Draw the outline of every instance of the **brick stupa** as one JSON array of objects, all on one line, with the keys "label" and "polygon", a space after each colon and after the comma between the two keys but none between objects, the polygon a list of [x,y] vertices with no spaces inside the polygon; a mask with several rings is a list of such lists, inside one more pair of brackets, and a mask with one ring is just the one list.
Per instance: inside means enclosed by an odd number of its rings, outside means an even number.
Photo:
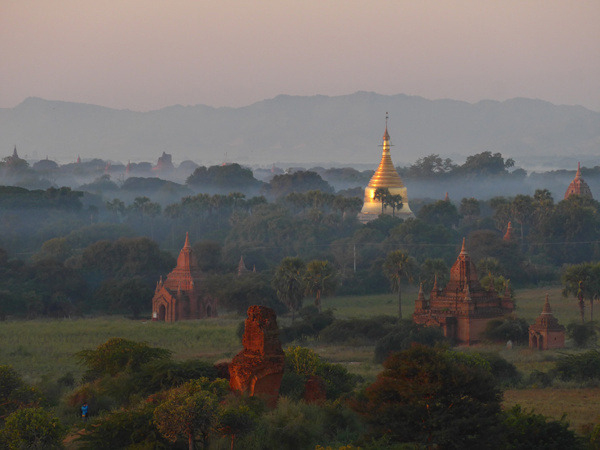
[{"label": "brick stupa", "polygon": [[548,294],[547,293],[542,313],[536,320],[536,322],[529,327],[529,347],[533,349],[545,350],[559,348],[563,348],[565,343],[565,327],[559,324],[558,320],[553,316],[549,302]]},{"label": "brick stupa", "polygon": [[248,308],[243,338],[242,342],[244,349],[234,357],[229,366],[230,388],[234,391],[248,395],[262,397],[271,406],[275,406],[279,393],[279,389],[283,375],[284,367],[284,355],[279,338],[279,332],[275,312],[269,307],[255,305]]},{"label": "brick stupa", "polygon": [[493,319],[501,318],[511,313],[515,308],[507,285],[503,298],[499,296],[493,288],[489,290],[484,289],[479,282],[475,267],[468,253],[463,239],[461,252],[451,269],[449,282],[443,289],[439,289],[436,279],[428,301],[421,288],[415,304],[415,311],[413,315],[413,321],[418,324],[441,327],[446,337],[459,344],[470,345],[479,342],[488,322]]},{"label": "brick stupa", "polygon": [[209,296],[203,295],[200,290],[202,273],[193,254],[189,241],[189,236],[186,232],[185,243],[179,255],[176,266],[163,283],[162,277],[157,284],[152,302],[152,319],[160,321],[173,322],[180,320],[205,318],[217,316],[217,300]]}]

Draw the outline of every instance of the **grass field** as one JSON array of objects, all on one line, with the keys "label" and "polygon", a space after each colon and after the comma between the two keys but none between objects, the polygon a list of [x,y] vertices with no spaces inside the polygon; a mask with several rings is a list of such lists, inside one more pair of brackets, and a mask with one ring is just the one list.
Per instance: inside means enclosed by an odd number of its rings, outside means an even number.
[{"label": "grass field", "polygon": [[553,389],[535,389],[507,390],[504,394],[504,407],[509,408],[516,404],[520,404],[524,408],[528,410],[532,409],[537,413],[559,420],[564,414],[572,429],[581,432],[586,425],[600,423],[600,389],[580,389],[576,388],[570,389]]},{"label": "grass field", "polygon": [[[151,345],[171,350],[175,359],[201,358],[211,362],[232,357],[242,348],[235,332],[243,317],[232,314],[225,314],[215,319],[179,322],[174,324],[130,320],[118,317],[104,317],[88,319],[14,321],[0,322],[0,364],[10,364],[30,383],[55,380],[70,371],[77,378],[84,372],[74,354],[83,349],[94,348],[113,336],[147,342]],[[595,421],[600,410],[600,389],[536,389],[507,391],[504,402],[508,406],[518,403],[537,412],[559,418],[565,412],[574,427]],[[562,298],[559,287],[518,290],[515,295],[517,307],[516,314],[532,323],[540,313],[544,302],[545,294],[549,293],[553,312],[563,325],[580,319],[576,300]],[[326,345],[313,340],[299,344],[315,349],[324,359],[342,364],[352,372],[361,375],[368,382],[373,381],[382,367],[373,362],[373,347],[351,342],[341,345]],[[397,314],[397,296],[392,294],[349,297],[323,298],[323,307],[333,309],[337,318],[368,317]],[[469,351],[496,351],[526,374],[534,369],[547,371],[560,354],[571,350],[540,352],[517,346],[510,350],[501,345],[482,345],[462,350]],[[413,286],[403,290],[403,317],[410,317],[418,290]],[[280,325],[290,323],[290,317],[278,318]]]}]

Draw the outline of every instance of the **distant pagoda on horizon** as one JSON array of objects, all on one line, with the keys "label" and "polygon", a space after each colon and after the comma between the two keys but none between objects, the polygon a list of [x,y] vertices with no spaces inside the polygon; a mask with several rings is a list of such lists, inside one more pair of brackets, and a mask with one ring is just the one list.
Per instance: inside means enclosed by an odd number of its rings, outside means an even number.
[{"label": "distant pagoda on horizon", "polygon": [[407,190],[401,178],[395,168],[392,161],[390,152],[391,144],[387,126],[388,116],[386,113],[386,125],[383,137],[383,145],[382,158],[378,167],[365,190],[364,201],[363,207],[359,216],[360,221],[365,223],[378,218],[382,213],[382,202],[375,198],[375,193],[378,188],[388,189],[391,195],[400,195],[402,198],[402,207],[398,209],[394,212],[390,206],[383,206],[383,214],[391,215],[394,214],[398,217],[405,219],[413,216],[408,203]]},{"label": "distant pagoda on horizon", "polygon": [[572,195],[578,195],[592,199],[593,197],[591,190],[589,186],[582,177],[581,172],[580,164],[579,162],[576,174],[574,178],[567,189],[564,198],[565,200]]}]

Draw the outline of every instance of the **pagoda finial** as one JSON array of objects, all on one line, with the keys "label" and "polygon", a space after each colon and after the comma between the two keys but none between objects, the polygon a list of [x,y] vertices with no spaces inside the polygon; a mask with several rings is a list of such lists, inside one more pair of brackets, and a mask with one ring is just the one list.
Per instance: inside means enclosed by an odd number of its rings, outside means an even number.
[{"label": "pagoda finial", "polygon": [[581,176],[580,162],[578,162],[578,168],[575,176],[576,178],[580,178]]},{"label": "pagoda finial", "polygon": [[550,294],[546,293],[544,306],[543,309],[542,314],[552,314],[551,308],[549,302],[549,295]]},{"label": "pagoda finial", "polygon": [[437,273],[435,273],[434,276],[434,282],[432,290],[437,292],[438,290],[437,277]]},{"label": "pagoda finial", "polygon": [[462,246],[460,254],[467,254],[466,247],[466,239],[467,238],[463,237]]},{"label": "pagoda finial", "polygon": [[189,237],[189,232],[186,232],[186,236],[184,246],[183,248],[190,248]]},{"label": "pagoda finial", "polygon": [[449,195],[447,191],[446,190],[444,201],[449,202]]},{"label": "pagoda finial", "polygon": [[385,130],[383,138],[384,141],[388,141],[390,138],[388,131],[388,124],[389,114],[387,111],[386,114],[385,121],[386,119],[385,126]]},{"label": "pagoda finial", "polygon": [[[13,158],[17,159],[19,158],[17,152],[17,148],[15,144],[13,152]],[[386,122],[387,124],[387,119]],[[386,128],[387,130],[387,125]]]}]

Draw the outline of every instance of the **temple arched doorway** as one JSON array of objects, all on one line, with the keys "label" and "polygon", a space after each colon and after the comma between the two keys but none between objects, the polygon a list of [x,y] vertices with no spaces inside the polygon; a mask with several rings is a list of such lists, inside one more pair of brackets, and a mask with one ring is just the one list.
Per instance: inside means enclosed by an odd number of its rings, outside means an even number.
[{"label": "temple arched doorway", "polygon": [[207,305],[206,310],[206,317],[212,317],[212,310],[211,305]]},{"label": "temple arched doorway", "polygon": [[166,319],[166,309],[165,305],[160,305],[158,311],[158,315],[157,319],[160,321],[165,321]]}]

